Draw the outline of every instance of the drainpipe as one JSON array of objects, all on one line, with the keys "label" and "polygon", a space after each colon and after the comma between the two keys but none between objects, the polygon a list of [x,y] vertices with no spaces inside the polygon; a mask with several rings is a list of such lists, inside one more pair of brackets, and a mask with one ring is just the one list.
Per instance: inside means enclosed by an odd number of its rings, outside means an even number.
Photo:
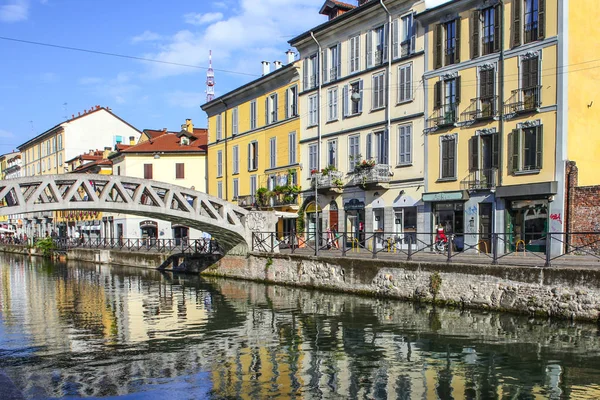
[{"label": "drainpipe", "polygon": [[[320,75],[322,70],[321,62],[322,58],[322,49],[320,44],[317,40],[312,31],[309,33],[318,47],[317,64],[317,68],[316,75],[318,84],[317,101],[317,151],[318,155],[317,160],[317,171],[321,172],[321,94],[322,90],[321,77]],[[318,180],[316,175],[315,178],[315,191],[314,189],[315,201],[315,256],[318,256],[320,243],[319,239],[318,200]]]},{"label": "drainpipe", "polygon": [[504,0],[500,0],[500,44],[499,67],[498,75],[499,79],[499,120],[498,145],[499,149],[498,166],[498,186],[502,185],[503,159],[504,150],[502,152],[504,125],[504,52]]},{"label": "drainpipe", "polygon": [[380,4],[385,11],[388,15],[388,20],[387,39],[388,43],[387,50],[387,58],[388,62],[387,75],[387,96],[386,113],[387,123],[386,127],[387,131],[387,153],[388,158],[387,162],[391,172],[391,111],[391,95],[392,61],[392,45],[393,41],[391,35],[392,37],[392,16],[387,7],[384,5],[383,0],[380,0]]},{"label": "drainpipe", "polygon": [[224,171],[225,193],[225,200],[229,201],[228,192],[228,173],[227,150],[227,144],[228,140],[227,135],[227,110],[228,106],[224,100],[220,99],[220,101],[225,107],[224,130],[223,128],[225,142],[224,147]]}]

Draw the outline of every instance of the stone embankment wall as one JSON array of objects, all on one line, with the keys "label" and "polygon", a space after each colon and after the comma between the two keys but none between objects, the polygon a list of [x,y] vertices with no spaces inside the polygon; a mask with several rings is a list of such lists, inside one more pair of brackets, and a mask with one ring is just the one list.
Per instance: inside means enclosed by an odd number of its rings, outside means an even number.
[{"label": "stone embankment wall", "polygon": [[569,268],[550,268],[497,266],[432,263],[400,263],[395,261],[316,257],[293,255],[271,255],[252,253],[247,257],[225,257],[207,270],[203,274],[333,290],[414,301],[443,304],[467,308],[515,312],[516,313],[591,321],[597,321],[600,315],[600,270]]}]

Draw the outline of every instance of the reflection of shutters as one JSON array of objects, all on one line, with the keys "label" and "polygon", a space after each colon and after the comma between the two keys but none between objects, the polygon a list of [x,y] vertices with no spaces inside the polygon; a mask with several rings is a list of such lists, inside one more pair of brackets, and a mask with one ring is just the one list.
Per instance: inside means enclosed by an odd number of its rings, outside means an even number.
[{"label": "reflection of shutters", "polygon": [[479,169],[478,160],[479,162],[479,141],[477,136],[474,136],[469,139],[470,156],[469,159],[469,170],[472,171]]},{"label": "reflection of shutters", "polygon": [[499,4],[494,9],[494,32],[493,51],[496,52],[500,51],[500,26],[501,22],[500,18],[502,11],[502,10]]},{"label": "reflection of shutters", "polygon": [[515,47],[521,45],[521,12],[522,0],[513,0],[513,13],[512,17],[513,21],[512,28],[512,46]]},{"label": "reflection of shutters", "polygon": [[442,81],[436,81],[434,87],[434,108],[441,108],[442,104],[441,102],[442,100]]},{"label": "reflection of shutters", "polygon": [[491,144],[492,148],[491,153],[492,157],[491,158],[491,167],[494,168],[498,168],[499,164],[499,134],[497,133],[493,133],[491,139]]},{"label": "reflection of shutters", "polygon": [[471,58],[475,58],[479,56],[479,37],[480,15],[480,10],[475,10],[472,14],[470,24],[471,22]]},{"label": "reflection of shutters", "polygon": [[434,53],[434,68],[436,69],[442,67],[442,51],[443,31],[443,27],[440,23],[434,27],[434,47],[433,45]]},{"label": "reflection of shutters", "polygon": [[545,0],[537,0],[539,1],[538,6],[538,39],[543,39],[545,36]]},{"label": "reflection of shutters", "polygon": [[542,168],[543,162],[543,128],[544,127],[540,126],[536,128],[536,159],[535,168],[539,170],[543,169]]},{"label": "reflection of shutters", "polygon": [[342,97],[343,117],[347,117],[348,116],[349,96],[349,90],[348,85],[344,85],[342,93]]},{"label": "reflection of shutters", "polygon": [[455,30],[456,28],[455,37],[455,63],[460,62],[460,53],[461,45],[460,47],[461,41],[460,33],[461,29],[461,20],[462,19],[458,18],[455,21]]}]

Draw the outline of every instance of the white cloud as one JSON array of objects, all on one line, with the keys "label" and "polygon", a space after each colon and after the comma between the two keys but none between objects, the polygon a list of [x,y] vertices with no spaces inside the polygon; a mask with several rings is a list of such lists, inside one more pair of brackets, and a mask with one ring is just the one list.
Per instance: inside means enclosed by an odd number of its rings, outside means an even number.
[{"label": "white cloud", "polygon": [[166,97],[167,101],[170,106],[181,108],[196,108],[205,102],[206,98],[206,94],[201,92],[196,92],[176,91],[167,94]]},{"label": "white cloud", "polygon": [[0,129],[0,138],[13,138],[16,136],[13,133],[5,130]]},{"label": "white cloud", "polygon": [[131,82],[133,74],[126,72],[121,72],[115,78],[105,79],[97,77],[84,77],[79,79],[79,83],[82,85],[88,86],[90,93],[94,96],[100,98],[108,98],[108,100],[120,104],[128,103],[132,100],[135,99],[140,89],[140,86]]},{"label": "white cloud", "polygon": [[189,24],[196,25],[202,25],[222,20],[224,15],[220,12],[213,12],[211,13],[188,13],[184,15],[184,21]]},{"label": "white cloud", "polygon": [[[228,5],[228,9],[237,10],[235,14],[195,29],[192,28],[175,33],[161,44],[159,52],[144,54],[143,57],[155,59],[166,62],[204,66],[208,66],[208,53],[212,48],[213,58],[213,66],[216,70],[217,80],[221,73],[218,69],[239,71],[257,76],[261,74],[260,60],[285,60],[285,51],[289,48],[288,39],[326,21],[325,17],[317,13],[323,0],[306,0],[302,2],[295,0],[238,0]],[[156,78],[189,73],[205,73],[196,69],[164,64],[148,63],[150,77]]]},{"label": "white cloud", "polygon": [[135,44],[136,43],[142,42],[157,41],[163,38],[162,37],[162,36],[157,33],[146,30],[141,34],[136,36],[131,39],[131,43]]},{"label": "white cloud", "polygon": [[9,0],[7,4],[0,6],[0,21],[5,22],[16,22],[23,21],[28,19],[29,9],[29,0]]}]

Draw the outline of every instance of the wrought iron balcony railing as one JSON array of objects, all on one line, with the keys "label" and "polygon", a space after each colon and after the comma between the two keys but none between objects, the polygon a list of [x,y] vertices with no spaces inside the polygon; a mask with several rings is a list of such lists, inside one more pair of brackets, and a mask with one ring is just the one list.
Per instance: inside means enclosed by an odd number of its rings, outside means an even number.
[{"label": "wrought iron balcony railing", "polygon": [[497,95],[492,97],[480,97],[471,99],[471,104],[466,110],[462,112],[460,118],[462,122],[467,122],[479,120],[496,117],[498,112],[497,105]]},{"label": "wrought iron balcony railing", "polygon": [[278,207],[283,206],[298,205],[298,200],[299,196],[296,194],[277,194],[272,197],[269,200],[271,207]]},{"label": "wrought iron balcony railing", "polygon": [[391,181],[391,177],[390,166],[386,164],[376,164],[372,167],[362,168],[354,171],[353,178],[353,184],[361,186],[367,186],[373,184],[389,183]]},{"label": "wrought iron balcony railing", "polygon": [[458,103],[451,103],[442,106],[436,110],[434,112],[427,120],[427,127],[430,131],[441,127],[454,125],[458,120]]},{"label": "wrought iron balcony railing", "polygon": [[493,189],[497,186],[498,178],[498,168],[490,168],[488,169],[482,169],[471,171],[467,177],[461,181],[461,190],[486,190]]},{"label": "wrought iron balcony railing", "polygon": [[321,189],[341,188],[343,185],[343,172],[339,171],[329,171],[325,173],[317,173],[313,175],[313,182],[316,182],[318,188]]},{"label": "wrought iron balcony railing", "polygon": [[533,86],[535,87],[524,88],[511,91],[511,97],[504,103],[504,114],[508,117],[512,116],[515,114],[519,113],[536,111],[541,105],[541,86]]}]

